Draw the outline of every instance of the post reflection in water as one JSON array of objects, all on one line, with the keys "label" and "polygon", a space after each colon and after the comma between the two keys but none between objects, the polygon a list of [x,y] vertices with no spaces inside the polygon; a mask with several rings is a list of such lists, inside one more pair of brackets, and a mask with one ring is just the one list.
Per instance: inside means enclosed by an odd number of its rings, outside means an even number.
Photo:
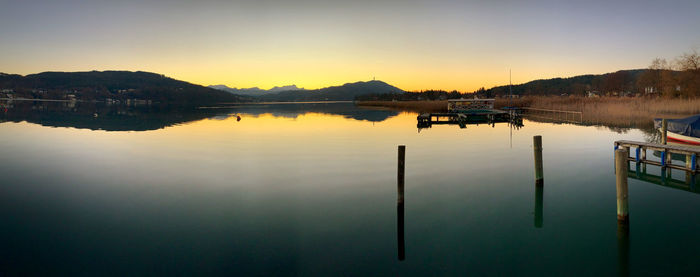
[{"label": "post reflection in water", "polygon": [[618,221],[617,230],[617,237],[618,259],[618,276],[629,276],[629,249],[630,245],[629,238],[629,224]]},{"label": "post reflection in water", "polygon": [[685,181],[691,191],[696,191],[695,183],[696,181],[696,174],[694,174],[690,172],[686,172],[685,179]]},{"label": "post reflection in water", "polygon": [[[398,253],[398,257],[399,261],[405,260],[405,251],[404,228],[404,202],[397,202],[397,231]],[[401,193],[399,197],[404,196]]]},{"label": "post reflection in water", "polygon": [[534,222],[534,226],[537,228],[542,228],[543,224],[543,187],[541,186],[536,186],[535,197],[535,209]]},{"label": "post reflection in water", "polygon": [[[646,164],[637,162],[633,170],[628,167],[627,178],[639,180],[648,183],[670,188],[696,193],[700,193],[696,190],[698,181],[695,174],[691,172],[685,172],[685,180],[674,179],[672,174],[673,168],[661,167],[659,175],[656,175],[647,173]],[[629,264],[630,238],[629,240],[630,227],[628,221],[618,221],[617,230],[618,265],[618,276],[630,276],[629,268]]]},{"label": "post reflection in water", "polygon": [[398,194],[397,203],[397,233],[398,255],[398,260],[401,261],[405,260],[405,251],[404,228],[404,185],[405,153],[405,145],[400,145],[398,149],[398,160],[397,183]]}]

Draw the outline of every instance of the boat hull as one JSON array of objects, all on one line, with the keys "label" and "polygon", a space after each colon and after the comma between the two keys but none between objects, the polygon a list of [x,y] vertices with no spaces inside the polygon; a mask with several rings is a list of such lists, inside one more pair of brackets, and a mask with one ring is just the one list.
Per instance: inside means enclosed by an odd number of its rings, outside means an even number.
[{"label": "boat hull", "polygon": [[673,132],[667,131],[667,139],[687,144],[698,145],[700,145],[700,138],[694,137],[686,136],[679,134]]}]

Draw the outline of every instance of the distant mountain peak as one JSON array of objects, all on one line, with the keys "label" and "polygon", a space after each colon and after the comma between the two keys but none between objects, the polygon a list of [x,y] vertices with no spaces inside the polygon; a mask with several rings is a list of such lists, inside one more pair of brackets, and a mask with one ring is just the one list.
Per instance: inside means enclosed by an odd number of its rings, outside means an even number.
[{"label": "distant mountain peak", "polygon": [[296,85],[292,84],[293,85],[283,86],[276,86],[268,90],[270,92],[275,92],[288,91],[299,90],[303,90],[303,88],[298,88]]},{"label": "distant mountain peak", "polygon": [[398,88],[378,80],[361,81],[335,86],[312,90],[287,90],[276,93],[272,93],[261,96],[262,100],[269,101],[352,101],[357,95],[372,94],[399,93],[404,93],[404,91]]},{"label": "distant mountain peak", "polygon": [[281,86],[276,86],[268,90],[260,89],[259,87],[243,88],[232,88],[222,84],[223,85],[213,85],[208,87],[211,88],[228,92],[234,94],[250,96],[261,96],[266,94],[282,92],[283,91],[294,91],[303,90],[303,88],[299,88],[295,85]]}]

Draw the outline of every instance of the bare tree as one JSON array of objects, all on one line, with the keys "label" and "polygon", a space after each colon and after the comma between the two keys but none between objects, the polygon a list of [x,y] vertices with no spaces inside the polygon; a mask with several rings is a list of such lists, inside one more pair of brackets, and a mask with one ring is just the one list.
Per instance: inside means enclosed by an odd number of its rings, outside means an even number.
[{"label": "bare tree", "polygon": [[676,59],[677,68],[682,72],[679,74],[678,83],[681,88],[680,95],[687,97],[696,97],[700,96],[700,55],[696,48],[691,51],[683,54]]},{"label": "bare tree", "polygon": [[694,49],[690,52],[686,53],[677,58],[676,62],[679,70],[683,70],[684,71],[688,70],[692,71],[696,71],[700,70],[700,55],[697,50],[698,49]]}]

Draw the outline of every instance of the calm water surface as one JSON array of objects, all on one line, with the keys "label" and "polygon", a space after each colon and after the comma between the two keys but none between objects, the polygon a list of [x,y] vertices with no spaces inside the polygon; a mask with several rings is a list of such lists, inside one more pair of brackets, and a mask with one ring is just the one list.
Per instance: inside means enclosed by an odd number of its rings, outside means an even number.
[{"label": "calm water surface", "polygon": [[[0,246],[0,275],[315,275],[369,276],[502,275],[668,275],[687,276],[700,274],[700,199],[681,171],[672,171],[677,189],[630,178],[630,224],[628,237],[617,231],[613,142],[618,139],[651,140],[654,134],[640,130],[524,121],[524,128],[512,129],[507,125],[436,126],[418,131],[415,113],[359,109],[348,103],[253,105],[191,111],[149,108],[120,110],[103,107],[50,107],[46,104],[14,104],[0,115]],[[406,164],[404,226],[405,261],[398,260],[396,160],[398,145],[406,145]],[[545,186],[537,192],[533,178],[532,136],[543,135]],[[662,175],[658,168],[648,166],[647,174]]]}]

